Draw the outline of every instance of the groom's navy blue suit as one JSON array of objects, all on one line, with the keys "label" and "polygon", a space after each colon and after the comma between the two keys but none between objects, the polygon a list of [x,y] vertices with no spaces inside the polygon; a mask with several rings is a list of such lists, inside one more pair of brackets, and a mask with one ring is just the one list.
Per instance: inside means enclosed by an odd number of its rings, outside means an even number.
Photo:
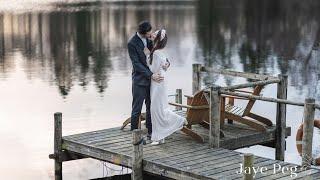
[{"label": "groom's navy blue suit", "polygon": [[[144,53],[144,43],[136,33],[128,42],[128,52],[133,65],[132,78],[132,91],[133,99],[132,103],[131,124],[131,130],[138,128],[138,121],[141,111],[143,105],[143,101],[145,101],[146,107],[146,127],[148,128],[148,132],[150,135],[152,131],[152,127],[150,111],[150,106],[151,102],[150,97],[150,91],[151,77],[153,73],[150,70],[147,64],[146,57]],[[152,41],[147,39],[147,46],[150,52],[153,46]]]}]

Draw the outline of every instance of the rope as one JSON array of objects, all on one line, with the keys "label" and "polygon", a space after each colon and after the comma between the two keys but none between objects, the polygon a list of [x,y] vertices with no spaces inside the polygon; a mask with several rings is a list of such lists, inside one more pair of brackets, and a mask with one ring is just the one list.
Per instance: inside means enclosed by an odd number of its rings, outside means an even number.
[{"label": "rope", "polygon": [[[102,161],[100,162],[102,162],[103,176],[104,177],[108,177],[106,176],[111,175],[115,173],[116,173],[120,175],[123,175],[124,173],[124,165],[123,167],[122,165],[120,170],[112,168],[113,167],[108,166],[109,163]],[[128,168],[125,169],[127,169],[126,173],[127,172],[126,174],[128,174]],[[106,175],[105,173],[106,170]]]},{"label": "rope", "polygon": [[307,156],[302,160],[305,161],[307,164],[304,166],[303,167],[305,168],[314,164],[315,164],[315,159],[313,157],[309,157]]}]

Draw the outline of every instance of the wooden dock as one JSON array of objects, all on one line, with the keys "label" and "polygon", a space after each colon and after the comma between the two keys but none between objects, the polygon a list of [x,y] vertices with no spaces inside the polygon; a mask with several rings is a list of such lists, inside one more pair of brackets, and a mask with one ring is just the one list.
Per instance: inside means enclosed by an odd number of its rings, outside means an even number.
[{"label": "wooden dock", "polygon": [[[242,179],[244,175],[236,173],[240,168],[240,164],[243,162],[242,153],[222,148],[209,148],[208,143],[198,143],[186,135],[180,132],[177,132],[167,138],[165,143],[157,146],[153,146],[149,144],[143,145],[143,171],[148,173],[155,174],[169,178],[178,179]],[[132,158],[133,154],[132,133],[127,127],[122,132],[119,127],[72,135],[62,137],[62,149],[64,153],[63,157],[67,160],[88,157],[109,162],[113,164],[119,165],[131,168],[133,162]],[[320,177],[320,170],[312,169],[304,170],[297,165],[275,160],[259,157],[255,157],[254,166],[267,167],[266,174],[257,173],[255,179],[291,179],[290,172],[282,173],[281,171],[274,174],[273,169],[274,164],[278,164],[283,167],[292,167],[297,166],[297,179],[307,176],[318,178]],[[235,139],[241,137],[241,132],[237,138],[230,138],[234,130],[231,126],[227,134],[230,135],[224,143],[222,139],[222,147],[232,147],[231,142],[235,142]],[[236,144],[237,147],[242,144]]]},{"label": "wooden dock", "polygon": [[[91,158],[130,168],[132,172],[131,176],[133,180],[141,180],[143,172],[171,179],[243,179],[247,180],[258,179],[320,179],[320,170],[311,167],[314,162],[312,155],[312,142],[314,115],[315,110],[320,109],[320,105],[315,103],[315,99],[306,99],[304,103],[287,101],[287,75],[281,75],[277,77],[225,70],[208,69],[198,64],[193,64],[193,92],[199,91],[201,86],[200,75],[201,71],[212,72],[227,75],[237,76],[254,80],[253,82],[225,87],[211,86],[205,90],[210,94],[203,93],[209,103],[196,106],[191,103],[184,106],[176,107],[176,113],[185,117],[190,122],[190,109],[206,109],[192,115],[200,118],[208,112],[208,121],[198,118],[202,122],[193,123],[188,131],[201,137],[201,142],[195,140],[193,135],[182,130],[174,133],[167,138],[165,143],[154,147],[150,144],[142,145],[145,129],[130,131],[129,125],[121,131],[119,127],[65,136],[62,136],[62,113],[54,113],[54,153],[48,156],[55,161],[55,180],[62,180],[62,163],[66,161],[87,158]],[[291,128],[286,126],[286,104],[304,106],[304,129],[302,149],[302,166],[284,162],[285,148],[285,138],[291,135]],[[249,112],[253,105],[257,100],[277,103],[276,119],[275,124],[265,118]],[[241,153],[233,150],[253,145],[263,145],[275,148],[275,160]],[[236,92],[233,90],[250,87],[255,87],[254,91],[265,85],[277,83],[277,98],[263,97],[257,93],[247,94],[244,90]],[[249,101],[244,114],[237,114],[241,110],[225,107],[225,97],[246,97]],[[261,130],[261,126],[253,125],[249,119],[241,118],[247,115],[266,124]],[[182,103],[182,90],[177,88],[176,103]],[[258,173],[237,173],[242,168],[253,171],[258,169]],[[235,118],[231,120],[230,112]],[[181,108],[188,108],[187,112]],[[234,107],[229,101],[230,107]],[[202,126],[205,121],[206,127]],[[193,99],[197,100],[196,95]]]}]

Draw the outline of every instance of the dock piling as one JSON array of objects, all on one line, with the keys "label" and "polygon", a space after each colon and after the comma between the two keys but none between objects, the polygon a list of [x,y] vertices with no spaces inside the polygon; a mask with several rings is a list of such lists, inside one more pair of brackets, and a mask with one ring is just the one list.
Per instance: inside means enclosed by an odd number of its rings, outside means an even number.
[{"label": "dock piling", "polygon": [[143,151],[143,143],[142,132],[144,132],[140,129],[137,129],[133,130],[133,142],[132,140],[133,146],[133,151],[132,166],[132,170],[131,179],[134,180],[142,180],[143,178],[142,170],[143,166],[142,167]]},{"label": "dock piling", "polygon": [[[176,93],[175,100],[176,103],[182,104],[182,89],[176,89]],[[176,110],[182,110],[182,107],[176,106]]]},{"label": "dock piling", "polygon": [[[286,104],[277,102],[276,120],[276,124],[275,149],[276,147],[275,156],[276,160],[279,160],[284,161],[285,151],[285,145],[286,147],[285,141],[286,115]],[[280,81],[277,85],[277,98],[280,99],[287,99],[288,76],[279,74],[278,77]]]},{"label": "dock piling", "polygon": [[212,148],[216,148],[220,146],[220,107],[221,109],[220,102],[220,87],[218,86],[211,86],[210,89],[210,98],[209,111],[210,109],[209,116],[210,121],[209,136],[209,146]]},{"label": "dock piling", "polygon": [[243,156],[243,169],[245,170],[247,170],[243,172],[243,179],[246,180],[252,180],[254,179],[253,176],[254,175],[253,170],[254,159],[254,155],[250,153],[245,153]]},{"label": "dock piling", "polygon": [[196,94],[194,93],[201,89],[201,83],[200,76],[201,68],[201,64],[193,64],[192,69],[193,67],[193,74],[192,89],[192,94]]},{"label": "dock piling", "polygon": [[62,148],[62,113],[58,112],[57,112],[55,113],[54,114],[54,158],[55,156],[54,161],[55,167],[54,165],[55,171],[55,180],[62,180],[62,162],[61,158]]},{"label": "dock piling", "polygon": [[304,115],[303,129],[302,148],[302,166],[306,168],[310,168],[311,167],[312,157],[312,152],[313,132],[314,126],[315,106],[315,99],[307,98],[306,100],[305,98]]}]

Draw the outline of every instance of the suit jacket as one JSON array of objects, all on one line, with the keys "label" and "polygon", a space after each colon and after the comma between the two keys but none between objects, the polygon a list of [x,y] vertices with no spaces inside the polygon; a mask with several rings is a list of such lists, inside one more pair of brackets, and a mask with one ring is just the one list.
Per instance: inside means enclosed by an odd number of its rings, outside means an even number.
[{"label": "suit jacket", "polygon": [[[130,58],[132,62],[133,69],[132,74],[132,80],[134,84],[145,86],[150,86],[152,73],[147,65],[146,56],[144,53],[144,45],[142,41],[136,33],[129,41],[128,44],[128,51]],[[150,51],[153,47],[152,41],[148,39],[147,40],[147,46]]]}]

